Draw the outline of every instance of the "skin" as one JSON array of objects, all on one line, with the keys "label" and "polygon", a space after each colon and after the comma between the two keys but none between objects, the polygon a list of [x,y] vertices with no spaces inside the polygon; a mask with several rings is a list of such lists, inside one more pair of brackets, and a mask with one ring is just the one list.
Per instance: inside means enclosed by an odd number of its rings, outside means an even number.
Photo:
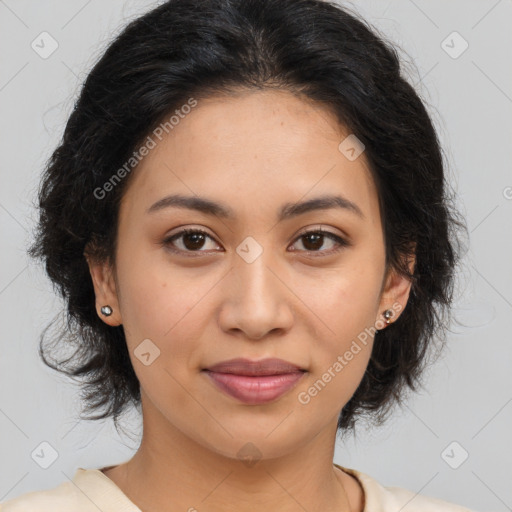
[{"label": "skin", "polygon": [[[110,326],[123,324],[132,363],[142,387],[143,435],[139,450],[128,462],[103,471],[142,511],[170,510],[247,511],[363,511],[363,491],[355,478],[333,466],[337,419],[343,405],[347,403],[361,381],[370,356],[373,337],[306,405],[297,398],[321,378],[366,327],[384,328],[382,312],[396,304],[404,309],[412,283],[393,272],[386,273],[384,243],[376,190],[364,153],[352,162],[337,148],[348,133],[326,108],[283,91],[258,91],[200,100],[195,108],[149,152],[133,174],[120,206],[118,240],[115,267],[88,259],[95,290],[98,315]],[[308,370],[294,388],[275,401],[261,405],[247,405],[219,391],[201,369],[236,356],[257,359],[279,356]],[[150,214],[145,211],[164,196],[176,194],[206,197],[232,208],[235,216],[232,220],[173,206]],[[326,194],[339,194],[359,205],[364,219],[347,209],[335,208],[311,211],[277,223],[277,214],[282,205],[311,199]],[[250,264],[235,251],[247,236],[254,238],[264,251]],[[319,227],[352,242],[344,248],[326,236],[317,243],[301,236],[303,229],[313,231]],[[145,338],[160,349],[160,356],[145,366],[134,352]],[[164,245],[163,240],[186,226],[208,232],[202,244],[186,235]],[[237,453],[251,442],[256,463],[249,466]],[[106,303],[113,308],[113,315],[105,318],[99,310]],[[183,251],[174,255],[168,247]]]}]

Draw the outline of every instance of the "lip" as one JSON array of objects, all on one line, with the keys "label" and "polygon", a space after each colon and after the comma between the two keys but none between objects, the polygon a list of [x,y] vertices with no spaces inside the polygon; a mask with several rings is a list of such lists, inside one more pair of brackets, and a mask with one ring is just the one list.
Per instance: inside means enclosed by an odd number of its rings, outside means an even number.
[{"label": "lip", "polygon": [[293,373],[299,371],[306,371],[299,366],[284,360],[276,358],[267,358],[260,360],[253,360],[242,358],[237,358],[225,361],[210,366],[205,370],[222,373],[227,373],[240,375],[255,376],[276,375],[288,373]]},{"label": "lip", "polygon": [[216,364],[203,370],[217,387],[226,394],[247,404],[253,405],[267,403],[277,399],[293,388],[307,371],[296,365],[281,359],[271,358],[258,361],[238,358]]}]

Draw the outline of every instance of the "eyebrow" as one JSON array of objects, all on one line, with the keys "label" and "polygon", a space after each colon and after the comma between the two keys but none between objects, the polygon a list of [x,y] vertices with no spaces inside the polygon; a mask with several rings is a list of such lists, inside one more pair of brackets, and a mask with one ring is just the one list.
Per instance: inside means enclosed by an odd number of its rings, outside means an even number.
[{"label": "eyebrow", "polygon": [[[215,216],[226,219],[234,219],[235,215],[232,209],[228,206],[203,197],[195,196],[185,196],[176,194],[174,195],[169,195],[157,201],[147,209],[147,213],[151,214],[170,207],[180,208],[194,210],[204,214]],[[313,211],[337,208],[345,210],[355,214],[362,219],[366,218],[358,205],[344,197],[339,195],[326,195],[298,203],[287,203],[283,205],[278,215],[278,222],[285,220]]]}]

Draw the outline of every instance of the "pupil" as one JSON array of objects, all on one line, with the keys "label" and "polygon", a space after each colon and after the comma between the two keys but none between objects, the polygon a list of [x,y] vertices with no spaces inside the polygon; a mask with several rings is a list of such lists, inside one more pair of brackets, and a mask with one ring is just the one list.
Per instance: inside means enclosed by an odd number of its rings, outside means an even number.
[{"label": "pupil", "polygon": [[[322,246],[322,243],[323,235],[319,234],[310,234],[305,236],[306,239],[313,239],[313,249],[317,249]],[[307,248],[307,243],[303,245],[305,245],[306,249],[311,250]]]},{"label": "pupil", "polygon": [[[201,248],[204,242],[204,235],[200,233],[189,233],[184,236],[184,244],[186,248],[190,250],[197,249]],[[188,240],[193,240],[191,244],[187,243]]]}]

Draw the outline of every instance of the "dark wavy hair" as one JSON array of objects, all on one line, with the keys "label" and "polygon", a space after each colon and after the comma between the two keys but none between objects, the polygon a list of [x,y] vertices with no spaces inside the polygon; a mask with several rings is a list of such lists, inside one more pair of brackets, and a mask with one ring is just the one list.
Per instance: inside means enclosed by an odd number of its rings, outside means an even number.
[{"label": "dark wavy hair", "polygon": [[[110,327],[97,316],[94,290],[84,252],[114,265],[119,203],[135,170],[100,200],[96,194],[157,126],[190,98],[200,99],[247,90],[280,89],[329,107],[339,121],[365,145],[365,156],[378,191],[384,232],[387,265],[413,281],[408,303],[397,321],[377,333],[369,363],[358,389],[339,413],[338,432],[353,431],[356,419],[364,414],[381,425],[393,404],[402,403],[407,388],[417,391],[432,348],[444,342],[454,287],[455,265],[461,257],[457,228],[467,229],[451,198],[439,139],[419,93],[406,81],[397,49],[357,14],[335,3],[321,0],[169,0],[129,23],[111,43],[86,78],[60,141],[45,167],[38,196],[39,221],[30,256],[44,260],[46,272],[66,302],[66,325],[59,327],[50,354],[73,346],[72,356],[48,361],[44,339],[51,322],[41,336],[39,353],[45,364],[73,378],[79,376],[86,413],[104,411],[84,419],[95,420],[113,416],[114,424],[130,403],[140,407],[140,386],[129,357],[123,326]],[[415,243],[416,266],[411,274],[406,263]]]}]

